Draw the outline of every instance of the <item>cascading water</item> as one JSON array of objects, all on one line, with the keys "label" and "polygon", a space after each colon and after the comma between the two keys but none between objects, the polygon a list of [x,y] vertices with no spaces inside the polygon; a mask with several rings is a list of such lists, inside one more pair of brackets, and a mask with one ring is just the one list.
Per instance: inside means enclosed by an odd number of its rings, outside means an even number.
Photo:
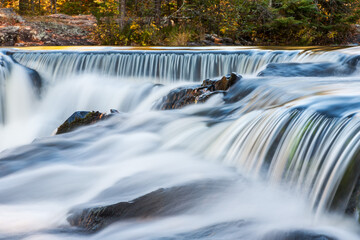
[{"label": "cascading water", "polygon": [[77,52],[61,52],[55,51],[50,53],[46,52],[16,52],[12,54],[13,58],[20,63],[25,66],[35,70],[49,78],[65,78],[73,74],[90,73],[96,73],[103,76],[107,75],[121,77],[152,78],[161,83],[167,83],[178,80],[193,81],[198,81],[202,79],[217,77],[225,73],[234,72],[241,74],[252,74],[256,72],[264,66],[269,63],[296,61],[304,62],[309,61],[339,61],[343,56],[339,54],[329,54],[315,55],[307,54],[301,51],[274,51],[246,50],[229,52],[223,51],[210,52],[206,51],[201,51],[195,54],[194,51],[135,51],[100,51],[84,52],[80,54]]},{"label": "cascading water", "polygon": [[[0,239],[280,239],[360,239],[360,229],[355,220],[360,202],[349,204],[356,199],[360,169],[360,99],[357,48],[352,53],[335,51],[228,50],[141,50],[55,51],[26,51],[19,49],[10,49],[0,56],[1,105],[0,142],[0,222]],[[206,103],[193,105],[177,110],[155,110],[155,105],[173,89],[199,83],[204,79],[224,75],[234,71],[243,74],[243,78],[223,95],[214,95]],[[51,136],[52,132],[75,111],[84,110],[105,112],[115,108],[121,112],[107,120],[66,134]],[[113,216],[100,208],[106,207],[124,209]],[[91,221],[86,219],[86,214],[95,214]],[[352,209],[354,217],[343,214]]]}]

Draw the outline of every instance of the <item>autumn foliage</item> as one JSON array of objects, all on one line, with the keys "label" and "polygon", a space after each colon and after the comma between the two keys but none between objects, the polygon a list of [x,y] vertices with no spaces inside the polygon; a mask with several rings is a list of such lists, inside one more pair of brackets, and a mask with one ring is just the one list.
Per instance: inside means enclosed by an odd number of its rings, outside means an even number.
[{"label": "autumn foliage", "polygon": [[201,43],[206,33],[213,34],[233,39],[236,43],[244,45],[316,45],[345,44],[351,42],[355,35],[355,25],[360,19],[360,1],[356,0],[269,0],[263,1],[247,0],[99,0],[0,0],[3,7],[11,7],[23,14],[37,15],[50,13],[55,1],[57,12],[71,15],[80,14],[93,14],[98,20],[97,28],[93,33],[93,38],[105,45],[184,45],[190,42]]}]

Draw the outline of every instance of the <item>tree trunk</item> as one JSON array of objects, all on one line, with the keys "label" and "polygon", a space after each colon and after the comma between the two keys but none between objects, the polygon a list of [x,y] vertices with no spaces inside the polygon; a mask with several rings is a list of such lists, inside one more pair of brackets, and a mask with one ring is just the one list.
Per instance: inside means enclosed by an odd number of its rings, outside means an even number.
[{"label": "tree trunk", "polygon": [[57,0],[50,0],[51,2],[51,12],[52,14],[56,14],[57,12]]},{"label": "tree trunk", "polygon": [[126,8],[126,0],[121,0],[120,9],[120,26],[122,30],[125,24]]},{"label": "tree trunk", "polygon": [[154,0],[155,10],[154,8],[155,16],[155,21],[158,26],[160,24],[161,10],[161,0]]}]

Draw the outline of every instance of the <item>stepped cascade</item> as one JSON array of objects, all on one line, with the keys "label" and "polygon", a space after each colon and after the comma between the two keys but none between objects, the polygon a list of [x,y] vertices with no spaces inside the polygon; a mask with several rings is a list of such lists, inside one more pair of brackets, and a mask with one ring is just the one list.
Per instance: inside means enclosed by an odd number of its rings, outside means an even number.
[{"label": "stepped cascade", "polygon": [[[285,239],[360,239],[360,186],[360,50],[356,47],[341,49],[276,50],[241,48],[194,49],[173,48],[128,49],[99,47],[74,49],[60,48],[56,50],[2,49],[0,53],[0,215],[0,239]],[[57,128],[76,111],[83,118],[88,111],[100,111],[94,115],[102,119],[66,133],[54,135]]]}]

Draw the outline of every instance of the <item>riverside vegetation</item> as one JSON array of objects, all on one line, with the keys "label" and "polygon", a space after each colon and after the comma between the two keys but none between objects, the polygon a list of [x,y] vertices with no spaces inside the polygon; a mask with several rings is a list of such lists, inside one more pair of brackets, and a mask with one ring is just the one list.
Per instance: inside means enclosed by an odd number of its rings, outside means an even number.
[{"label": "riverside vegetation", "polygon": [[360,17],[360,0],[268,0],[264,1],[244,0],[140,0],[75,0],[71,1],[59,0],[0,0],[1,7],[12,8],[19,14],[28,18],[57,13],[61,13],[69,15],[95,15],[97,23],[88,36],[93,44],[112,45],[130,45],[135,46],[158,45],[202,45],[225,44],[250,45],[327,45],[356,43],[358,34],[356,25]]}]

